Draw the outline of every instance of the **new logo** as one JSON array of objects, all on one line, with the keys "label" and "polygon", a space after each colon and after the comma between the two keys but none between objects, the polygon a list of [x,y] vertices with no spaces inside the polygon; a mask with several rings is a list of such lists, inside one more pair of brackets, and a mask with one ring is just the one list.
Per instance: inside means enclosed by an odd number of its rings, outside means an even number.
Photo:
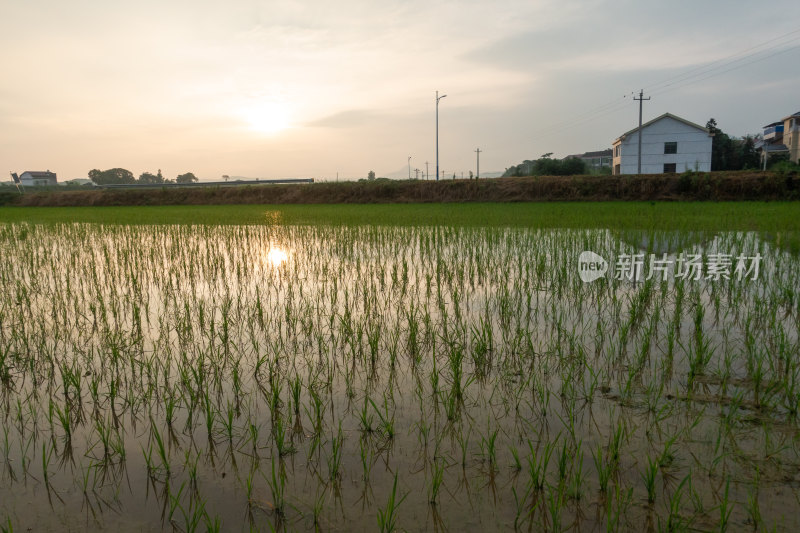
[{"label": "new logo", "polygon": [[579,255],[578,264],[579,276],[583,282],[591,282],[605,275],[608,270],[608,264],[602,256],[590,251],[584,251]]}]

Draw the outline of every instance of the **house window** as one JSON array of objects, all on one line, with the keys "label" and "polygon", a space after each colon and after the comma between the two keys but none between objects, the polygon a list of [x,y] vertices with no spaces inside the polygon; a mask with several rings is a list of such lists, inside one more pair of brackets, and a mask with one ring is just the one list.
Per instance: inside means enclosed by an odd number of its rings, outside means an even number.
[{"label": "house window", "polygon": [[619,175],[621,174],[620,170],[620,164],[618,164],[614,166],[614,175]]},{"label": "house window", "polygon": [[620,145],[618,145],[615,147],[614,156],[617,157],[620,155]]},{"label": "house window", "polygon": [[663,172],[666,173],[675,173],[676,171],[676,163],[668,163],[663,165]]},{"label": "house window", "polygon": [[664,145],[664,154],[676,154],[677,152],[677,142],[665,142]]}]

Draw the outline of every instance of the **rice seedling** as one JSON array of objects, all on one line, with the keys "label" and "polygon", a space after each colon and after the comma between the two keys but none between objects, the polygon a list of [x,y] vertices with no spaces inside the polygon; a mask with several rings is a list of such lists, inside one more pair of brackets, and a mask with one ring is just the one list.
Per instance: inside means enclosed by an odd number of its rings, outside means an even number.
[{"label": "rice seedling", "polygon": [[274,441],[279,457],[284,457],[296,453],[296,448],[287,439],[286,429],[281,418],[277,418],[273,424],[272,433]]},{"label": "rice seedling", "polygon": [[647,459],[647,464],[641,476],[644,482],[647,493],[647,499],[648,503],[652,504],[655,502],[656,492],[656,487],[655,483],[658,470],[658,461],[655,460],[648,456]]},{"label": "rice seedling", "polygon": [[429,489],[429,497],[428,501],[432,506],[437,504],[439,492],[443,481],[444,469],[444,465],[442,460],[434,460],[431,465],[431,483]]},{"label": "rice seedling", "polygon": [[556,444],[555,442],[551,442],[545,443],[542,453],[537,454],[537,451],[533,448],[533,444],[529,439],[528,443],[530,452],[528,459],[528,469],[530,477],[530,482],[533,488],[537,490],[544,489],[546,477],[548,467],[552,453]]},{"label": "rice seedling", "polygon": [[377,518],[378,526],[381,532],[390,533],[396,530],[396,524],[398,516],[397,511],[398,508],[409,494],[404,495],[398,499],[397,494],[397,475],[395,475],[391,493],[390,494],[386,506],[378,510]]},{"label": "rice seedling", "polygon": [[615,469],[614,463],[606,459],[606,457],[603,451],[602,446],[598,446],[597,450],[592,452],[598,480],[600,491],[604,493],[607,492],[608,484]]},{"label": "rice seedling", "polygon": [[[144,529],[370,528],[397,529],[400,501],[411,516],[428,515],[455,530],[475,529],[468,516],[480,516],[480,523],[541,529],[596,527],[618,531],[646,521],[668,528],[780,524],[791,530],[800,526],[797,503],[787,497],[800,450],[792,438],[799,422],[798,299],[792,296],[800,282],[800,261],[756,233],[719,232],[712,238],[687,231],[645,234],[667,248],[667,260],[695,252],[703,259],[728,248],[733,255],[762,256],[762,276],[755,280],[722,279],[603,279],[583,284],[575,270],[575,257],[591,249],[613,263],[613,257],[652,248],[616,231],[509,228],[402,227],[37,225],[0,223],[0,254],[10,267],[0,271],[0,497],[16,528],[64,529],[58,518],[73,508],[95,509],[97,524],[130,529],[131,510],[155,499],[164,511],[135,517]],[[29,524],[28,501],[55,509],[39,523]],[[460,464],[459,483],[450,487],[447,467]],[[400,498],[397,485],[426,488]],[[28,478],[40,482],[47,491],[26,491]],[[305,517],[291,502],[314,502]],[[389,501],[371,498],[372,490],[385,494],[395,481]],[[274,262],[269,252],[278,246],[287,256]],[[264,524],[259,509],[281,520]],[[597,517],[584,517],[585,506],[597,509]],[[635,493],[648,505],[630,505]]]},{"label": "rice seedling", "polygon": [[279,466],[277,476],[276,474],[275,459],[273,458],[271,462],[271,469],[270,476],[267,481],[271,491],[275,511],[278,516],[282,516],[285,515],[286,509],[286,476],[282,469]]},{"label": "rice seedling", "polygon": [[331,450],[327,459],[328,473],[328,479],[332,482],[337,482],[341,475],[340,471],[342,460],[342,448],[344,440],[341,424],[339,426],[337,435],[331,437]]}]

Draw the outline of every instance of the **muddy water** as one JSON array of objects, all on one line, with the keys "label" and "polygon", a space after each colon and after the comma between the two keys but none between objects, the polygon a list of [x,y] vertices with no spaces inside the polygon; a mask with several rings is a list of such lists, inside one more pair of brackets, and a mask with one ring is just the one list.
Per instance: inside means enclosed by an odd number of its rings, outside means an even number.
[{"label": "muddy water", "polygon": [[[598,229],[584,231],[430,228],[200,227],[6,226],[0,232],[0,358],[2,429],[0,436],[0,518],[17,530],[250,530],[374,530],[383,516],[405,530],[656,530],[665,526],[717,529],[724,520],[732,531],[756,526],[790,531],[799,527],[797,417],[800,406],[797,293],[800,262],[754,234],[633,234]],[[643,280],[612,279],[618,257],[651,252],[674,262],[683,254],[762,256],[758,279]],[[607,276],[587,284],[578,277],[578,255],[589,249],[610,263]],[[644,478],[649,460],[655,464],[651,503]],[[388,503],[396,480],[395,507]]]}]

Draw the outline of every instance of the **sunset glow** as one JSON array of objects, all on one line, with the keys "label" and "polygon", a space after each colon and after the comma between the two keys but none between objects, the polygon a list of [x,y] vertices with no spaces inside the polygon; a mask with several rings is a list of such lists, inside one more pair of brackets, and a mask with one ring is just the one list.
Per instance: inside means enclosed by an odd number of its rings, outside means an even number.
[{"label": "sunset glow", "polygon": [[253,178],[311,177],[324,181],[363,179],[372,169],[377,177],[406,178],[435,172],[435,93],[447,94],[438,109],[440,170],[450,177],[476,171],[476,148],[481,147],[480,170],[484,176],[551,152],[556,157],[609,148],[616,137],[637,125],[638,106],[630,97],[641,89],[653,98],[644,104],[644,121],[670,112],[702,125],[713,116],[724,133],[741,136],[797,111],[800,53],[796,31],[800,2],[777,0],[755,18],[750,4],[709,1],[698,16],[697,2],[619,4],[606,0],[566,3],[553,0],[486,2],[373,2],[350,0],[338,3],[238,0],[231,2],[60,2],[45,0],[38,2],[5,2],[0,19],[0,64],[5,80],[0,93],[0,156],[6,171],[52,170],[60,181],[86,177],[90,169],[126,168],[136,176],[161,169],[167,179],[189,171],[205,182],[226,175]]}]

